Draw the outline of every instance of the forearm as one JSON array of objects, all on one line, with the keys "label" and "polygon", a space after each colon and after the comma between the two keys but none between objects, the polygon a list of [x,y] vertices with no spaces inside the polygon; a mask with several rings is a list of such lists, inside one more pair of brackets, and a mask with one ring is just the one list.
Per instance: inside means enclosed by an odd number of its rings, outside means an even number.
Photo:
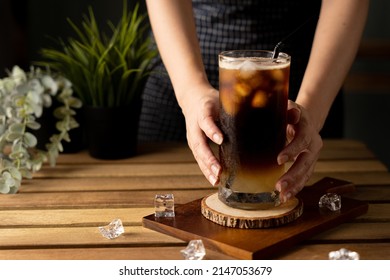
[{"label": "forearm", "polygon": [[312,118],[317,130],[321,130],[334,99],[341,87],[355,57],[364,27],[367,15],[369,0],[323,0],[321,11],[317,27],[310,58],[308,65],[296,102],[306,108]]},{"label": "forearm", "polygon": [[146,0],[147,6],[152,28],[162,59],[167,70],[174,88],[179,104],[180,104],[183,96],[191,86],[201,84],[207,84],[207,79],[203,64],[196,32],[192,9],[192,0]]}]

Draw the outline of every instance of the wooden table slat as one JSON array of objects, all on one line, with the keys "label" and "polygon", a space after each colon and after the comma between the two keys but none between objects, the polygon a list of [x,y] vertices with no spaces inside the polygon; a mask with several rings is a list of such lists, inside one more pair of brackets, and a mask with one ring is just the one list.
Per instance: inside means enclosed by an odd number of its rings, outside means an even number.
[{"label": "wooden table slat", "polygon": [[89,247],[106,247],[122,245],[139,247],[143,246],[158,245],[171,245],[184,244],[184,241],[147,229],[141,226],[125,226],[125,233],[115,239],[110,240],[102,236],[97,227],[54,227],[32,228],[18,228],[6,229],[0,228],[0,232],[1,240],[0,249],[19,248],[30,248],[34,247],[38,248],[59,247],[78,247],[82,246]]},{"label": "wooden table slat", "polygon": [[[134,191],[98,192],[77,192],[55,193],[30,193],[26,194],[22,193],[15,196],[10,196],[3,198],[0,206],[0,210],[23,209],[62,209],[95,208],[120,208],[143,207],[149,207],[154,205],[154,198],[157,193],[166,194],[167,191],[146,190],[144,191]],[[196,190],[169,190],[168,193],[173,193],[176,198],[175,203],[182,204],[207,195],[216,192],[215,188],[207,190]]]},{"label": "wooden table slat", "polygon": [[135,207],[133,208],[124,208],[106,209],[102,208],[98,209],[61,209],[35,210],[26,210],[22,211],[18,210],[4,210],[0,211],[1,228],[24,227],[54,227],[73,226],[77,227],[88,226],[102,226],[106,225],[115,219],[120,219],[124,225],[141,225],[143,216],[149,215],[154,212],[154,208],[141,208]]},{"label": "wooden table slat", "polygon": [[[101,164],[95,165],[85,164],[59,165],[55,167],[51,167],[45,166],[38,172],[34,174],[34,178],[81,178],[85,177],[90,178],[130,177],[167,176],[177,176],[202,175],[201,171],[196,163],[162,163],[160,164],[120,164],[116,165],[110,164]],[[320,161],[316,164],[315,171],[324,173],[327,172],[334,172],[342,169],[345,172],[382,171],[386,172],[387,170],[386,166],[382,163],[375,160],[364,160],[347,160],[325,161]],[[287,169],[292,164],[286,164]]]},{"label": "wooden table slat", "polygon": [[320,241],[345,241],[360,240],[364,242],[368,242],[376,240],[380,240],[382,242],[390,242],[390,225],[389,221],[384,223],[348,223],[341,225],[335,229],[331,229],[320,234],[311,239],[313,240]]},{"label": "wooden table slat", "polygon": [[91,178],[55,178],[48,180],[44,178],[36,178],[27,181],[20,187],[20,193],[48,192],[93,191],[122,191],[145,190],[157,190],[171,189],[175,190],[188,189],[207,189],[212,188],[211,184],[206,180],[204,176],[199,174],[200,175],[194,175],[176,176],[172,175],[168,176],[154,176],[140,177],[136,176],[130,177],[111,177],[99,178],[99,180],[91,180]]},{"label": "wooden table slat", "polygon": [[[94,248],[76,248],[46,249],[29,249],[7,250],[0,250],[0,260],[7,260],[11,259],[16,260],[23,260],[27,259],[36,260],[46,260],[50,259],[63,260],[157,260],[161,259],[168,260],[183,260],[183,257],[180,251],[184,249],[187,244],[183,244],[176,246],[166,246],[162,247],[154,246],[140,248],[132,247]],[[206,253],[205,260],[231,260],[233,258],[215,251],[206,249]]]}]

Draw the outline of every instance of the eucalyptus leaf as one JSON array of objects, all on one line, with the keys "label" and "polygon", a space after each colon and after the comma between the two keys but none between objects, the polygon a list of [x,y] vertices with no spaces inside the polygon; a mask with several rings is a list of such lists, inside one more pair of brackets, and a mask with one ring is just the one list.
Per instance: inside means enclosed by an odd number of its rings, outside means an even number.
[{"label": "eucalyptus leaf", "polygon": [[12,146],[12,152],[27,152],[27,151],[24,147],[22,142],[20,141],[16,142],[14,142]]},{"label": "eucalyptus leaf", "polygon": [[19,186],[19,184],[18,180],[15,180],[8,171],[4,171],[2,174],[2,178],[0,178],[0,192],[3,193],[10,193],[11,191]]},{"label": "eucalyptus leaf", "polygon": [[2,177],[5,183],[6,183],[7,180],[11,178],[12,178],[12,177],[9,171],[5,171],[2,173]]},{"label": "eucalyptus leaf", "polygon": [[0,193],[1,193],[5,194],[10,193],[10,187],[7,185],[6,185],[5,181],[0,178]]},{"label": "eucalyptus leaf", "polygon": [[21,123],[14,123],[9,126],[9,131],[10,131],[14,133],[21,134],[23,133],[25,129],[25,125]]},{"label": "eucalyptus leaf", "polygon": [[40,170],[42,166],[42,162],[36,162],[32,164],[31,168],[33,172],[36,172]]},{"label": "eucalyptus leaf", "polygon": [[21,184],[16,184],[18,185],[15,185],[9,189],[8,194],[13,194],[17,193],[18,189],[20,185]]},{"label": "eucalyptus leaf", "polygon": [[14,178],[10,177],[5,180],[5,185],[8,186],[9,190],[10,189],[16,185],[15,180]]},{"label": "eucalyptus leaf", "polygon": [[79,99],[71,97],[71,98],[68,99],[68,105],[73,108],[80,108],[82,107],[82,103]]},{"label": "eucalyptus leaf", "polygon": [[62,137],[63,140],[67,142],[71,142],[71,139],[69,133],[64,133]]},{"label": "eucalyptus leaf", "polygon": [[59,119],[63,119],[66,116],[71,116],[76,115],[76,111],[72,109],[69,107],[62,106],[57,108],[56,108],[53,113],[55,117]]},{"label": "eucalyptus leaf", "polygon": [[27,147],[35,147],[37,144],[37,140],[36,136],[29,132],[27,132],[24,134],[23,141]]},{"label": "eucalyptus leaf", "polygon": [[21,172],[23,178],[30,179],[32,179],[33,175],[31,171],[29,169],[25,168],[20,168],[20,172]]},{"label": "eucalyptus leaf", "polygon": [[38,130],[41,126],[38,122],[34,121],[29,121],[31,122],[27,122],[26,125],[27,127],[34,130]]},{"label": "eucalyptus leaf", "polygon": [[8,169],[10,170],[9,171],[12,177],[16,180],[21,181],[22,179],[22,178],[21,174],[17,168],[12,167]]},{"label": "eucalyptus leaf", "polygon": [[14,132],[8,132],[6,136],[6,140],[10,142],[12,142],[22,137],[23,135],[22,133]]},{"label": "eucalyptus leaf", "polygon": [[72,129],[79,127],[79,123],[73,118],[72,118],[70,119],[69,120],[69,128]]},{"label": "eucalyptus leaf", "polygon": [[68,123],[64,121],[60,121],[56,122],[56,129],[60,131],[63,131],[68,129]]}]

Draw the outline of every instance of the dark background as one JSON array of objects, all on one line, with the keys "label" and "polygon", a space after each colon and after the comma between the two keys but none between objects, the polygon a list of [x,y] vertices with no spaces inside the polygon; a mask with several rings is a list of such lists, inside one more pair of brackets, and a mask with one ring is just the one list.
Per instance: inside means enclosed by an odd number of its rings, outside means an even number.
[{"label": "dark background", "polygon": [[[360,49],[355,62],[345,83],[345,125],[344,130],[345,138],[361,140],[390,168],[390,42],[390,0],[371,0],[369,15]],[[27,70],[32,61],[39,60],[39,48],[51,46],[53,42],[50,38],[66,37],[73,34],[66,20],[67,16],[76,23],[81,20],[82,14],[87,12],[88,6],[92,6],[95,12],[95,16],[102,26],[106,26],[106,21],[110,20],[116,23],[122,13],[122,0],[72,0],[64,1],[42,0],[0,0],[0,78],[6,75],[5,69],[9,69],[16,64]],[[131,0],[127,2],[132,8],[138,2],[141,6],[141,11],[145,11],[144,0]]]}]

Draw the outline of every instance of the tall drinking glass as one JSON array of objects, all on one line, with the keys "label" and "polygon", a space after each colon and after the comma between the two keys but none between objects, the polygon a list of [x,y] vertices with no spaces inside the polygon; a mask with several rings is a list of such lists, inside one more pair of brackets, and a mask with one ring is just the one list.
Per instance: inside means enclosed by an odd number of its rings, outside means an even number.
[{"label": "tall drinking glass", "polygon": [[224,136],[224,141],[219,150],[220,162],[222,166],[221,182],[218,193],[221,201],[234,208],[247,209],[267,209],[279,205],[278,192],[274,190],[276,182],[284,172],[284,166],[277,163],[277,156],[286,144],[287,111],[290,65],[290,56],[284,53],[280,53],[277,59],[272,59],[273,51],[242,51],[238,50],[222,52],[219,56],[220,125]]}]

